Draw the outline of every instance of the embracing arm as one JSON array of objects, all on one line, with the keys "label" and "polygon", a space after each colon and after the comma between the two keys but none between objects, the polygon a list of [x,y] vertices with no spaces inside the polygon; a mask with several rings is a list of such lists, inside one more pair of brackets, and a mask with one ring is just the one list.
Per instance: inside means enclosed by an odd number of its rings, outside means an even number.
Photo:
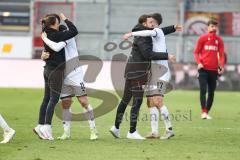
[{"label": "embracing arm", "polygon": [[42,39],[46,45],[50,47],[50,48],[56,52],[58,52],[64,48],[67,44],[64,40],[64,42],[62,41],[57,43],[53,41],[52,41],[46,37],[43,37],[42,35]]},{"label": "embracing arm", "polygon": [[144,31],[140,31],[132,32],[132,36],[136,36],[145,37],[152,36],[153,37],[157,35],[156,31],[154,30],[142,30]]},{"label": "embracing arm", "polygon": [[65,20],[64,20],[68,28],[69,29],[65,31],[61,31],[57,32],[57,39],[60,41],[58,42],[62,41],[65,41],[70,39],[76,36],[78,33],[76,26],[70,21],[67,19]]},{"label": "embracing arm", "polygon": [[152,42],[151,40],[153,39],[144,37],[139,37],[137,41],[137,44],[141,53],[146,59],[151,60],[168,60],[168,53],[166,52],[156,52],[152,51]]},{"label": "embracing arm", "polygon": [[141,31],[131,32],[124,34],[123,39],[125,40],[129,40],[127,39],[133,36],[146,37],[153,36],[153,37],[157,35],[156,31],[154,30],[143,30]]},{"label": "embracing arm", "polygon": [[170,25],[172,26],[169,26],[161,28],[165,36],[166,35],[167,35],[175,32],[176,30],[174,25]]}]

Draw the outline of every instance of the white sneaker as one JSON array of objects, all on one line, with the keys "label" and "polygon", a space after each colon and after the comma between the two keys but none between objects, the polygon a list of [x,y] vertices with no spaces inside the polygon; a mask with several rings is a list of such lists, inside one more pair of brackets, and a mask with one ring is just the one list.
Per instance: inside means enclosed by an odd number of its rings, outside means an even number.
[{"label": "white sneaker", "polygon": [[98,133],[96,129],[93,129],[89,132],[91,132],[90,136],[90,140],[97,140],[98,138]]},{"label": "white sneaker", "polygon": [[62,136],[56,138],[59,140],[65,140],[70,139],[70,132],[68,133],[64,132]]},{"label": "white sneaker", "polygon": [[36,126],[33,130],[33,132],[41,139],[46,139],[43,134],[40,130],[41,127],[43,127],[43,125],[40,125]]},{"label": "white sneaker", "polygon": [[208,114],[204,112],[201,114],[201,119],[207,119]]},{"label": "white sneaker", "polygon": [[114,126],[112,126],[109,131],[115,138],[121,138],[120,135],[120,129],[118,129]]},{"label": "white sneaker", "polygon": [[213,118],[207,114],[207,115],[206,119],[209,120],[211,120]]},{"label": "white sneaker", "polygon": [[10,141],[13,137],[15,134],[15,129],[14,131],[11,127],[10,131],[6,132],[4,132],[3,139],[4,137],[3,141],[0,142],[0,144],[4,144],[10,142]]},{"label": "white sneaker", "polygon": [[45,139],[50,140],[54,140],[52,133],[52,130],[51,125],[45,125],[42,127],[40,127],[40,133],[41,131]]},{"label": "white sneaker", "polygon": [[145,140],[145,138],[140,135],[137,131],[136,131],[132,133],[128,132],[127,137],[129,139],[143,140]]},{"label": "white sneaker", "polygon": [[173,131],[169,130],[170,131],[166,131],[165,135],[161,136],[160,138],[161,140],[165,140],[169,139],[174,136],[174,135]]}]

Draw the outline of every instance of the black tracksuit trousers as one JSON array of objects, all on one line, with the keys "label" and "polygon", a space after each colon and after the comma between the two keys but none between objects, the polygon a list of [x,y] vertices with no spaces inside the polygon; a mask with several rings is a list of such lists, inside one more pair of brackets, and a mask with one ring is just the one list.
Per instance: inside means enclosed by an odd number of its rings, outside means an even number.
[{"label": "black tracksuit trousers", "polygon": [[[214,94],[216,87],[216,86],[218,75],[217,71],[213,71],[202,69],[200,69],[199,72],[199,78],[198,76],[200,87],[200,100],[202,109],[204,112],[204,110],[208,112],[211,108],[213,103],[214,98]],[[206,101],[206,94],[208,91],[208,97]]]},{"label": "black tracksuit trousers", "polygon": [[123,116],[127,106],[129,103],[132,97],[133,97],[133,102],[130,115],[130,133],[132,133],[136,131],[137,122],[140,108],[143,100],[144,90],[142,87],[142,85],[146,84],[146,80],[145,79],[141,80],[135,80],[137,79],[130,80],[132,79],[126,79],[125,84],[123,96],[121,101],[119,105],[118,106],[115,121],[115,126],[118,130],[119,129],[120,124],[122,121]]},{"label": "black tracksuit trousers", "polygon": [[56,70],[55,69],[48,66],[45,66],[44,71],[44,81],[45,85],[44,90],[44,97],[42,103],[40,107],[39,118],[39,124],[47,124],[51,125],[55,107],[59,100],[62,86],[64,74],[64,70],[60,69]]}]

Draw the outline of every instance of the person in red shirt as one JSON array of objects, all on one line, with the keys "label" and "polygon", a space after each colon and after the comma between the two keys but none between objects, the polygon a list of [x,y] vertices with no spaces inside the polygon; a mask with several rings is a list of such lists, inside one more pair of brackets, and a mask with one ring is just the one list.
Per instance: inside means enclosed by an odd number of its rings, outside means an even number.
[{"label": "person in red shirt", "polygon": [[[208,25],[208,33],[201,35],[196,44],[194,55],[195,60],[198,66],[199,78],[198,76],[200,87],[200,100],[202,109],[202,113],[201,118],[204,119],[213,119],[209,116],[209,112],[212,106],[214,97],[214,92],[215,92],[218,75],[219,75],[223,74],[224,70],[224,45],[223,41],[220,37],[216,35],[217,27],[218,29],[218,24],[216,20],[209,20]],[[208,97],[206,101],[206,94],[208,90]]]}]

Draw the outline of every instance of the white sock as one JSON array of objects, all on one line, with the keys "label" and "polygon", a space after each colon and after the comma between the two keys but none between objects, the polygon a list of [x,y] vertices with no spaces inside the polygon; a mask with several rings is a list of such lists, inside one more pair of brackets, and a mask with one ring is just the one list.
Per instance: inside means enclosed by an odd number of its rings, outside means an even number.
[{"label": "white sock", "polygon": [[71,121],[72,116],[70,108],[68,109],[62,109],[62,118],[63,122],[62,120],[64,131],[64,133],[68,134],[69,135],[70,135]]},{"label": "white sock", "polygon": [[159,112],[157,108],[158,107],[153,106],[155,107],[152,107],[148,110],[150,110],[150,117],[151,125],[152,133],[157,134],[158,134],[158,130],[159,116]]},{"label": "white sock", "polygon": [[63,121],[64,134],[65,133],[68,135],[70,135],[71,121]]},{"label": "white sock", "polygon": [[11,129],[8,125],[7,123],[1,115],[0,113],[0,124],[1,128],[5,131],[3,132],[9,132]]},{"label": "white sock", "polygon": [[168,130],[172,128],[172,126],[169,116],[169,112],[166,106],[164,104],[160,109],[161,114],[166,128],[166,130]]},{"label": "white sock", "polygon": [[90,130],[92,130],[96,128],[94,117],[93,109],[91,105],[89,104],[86,110],[84,107],[84,112],[88,114],[86,114],[89,124],[90,128]]}]

